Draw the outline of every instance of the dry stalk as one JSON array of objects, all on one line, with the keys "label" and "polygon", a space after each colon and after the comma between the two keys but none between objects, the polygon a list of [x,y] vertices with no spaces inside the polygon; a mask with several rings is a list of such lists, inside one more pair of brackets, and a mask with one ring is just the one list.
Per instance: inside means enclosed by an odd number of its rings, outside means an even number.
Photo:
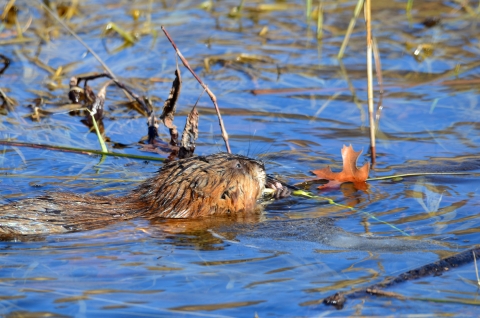
[{"label": "dry stalk", "polygon": [[219,121],[219,123],[226,148],[228,153],[232,153],[228,142],[228,135],[224,127],[224,126],[220,111],[218,106],[216,97],[211,91],[196,74],[190,66],[187,60],[185,59],[173,40],[170,36],[166,29],[162,25],[162,31],[163,31],[175,50],[178,56],[184,65],[191,73],[199,83],[204,89],[211,99],[213,103],[216,110]]},{"label": "dry stalk", "polygon": [[371,150],[371,159],[372,167],[375,163],[376,159],[375,130],[374,112],[373,95],[373,74],[372,59],[373,51],[372,47],[371,24],[371,0],[365,0],[365,15],[367,30],[367,36],[366,40],[367,46],[367,83],[368,105],[369,114]]}]

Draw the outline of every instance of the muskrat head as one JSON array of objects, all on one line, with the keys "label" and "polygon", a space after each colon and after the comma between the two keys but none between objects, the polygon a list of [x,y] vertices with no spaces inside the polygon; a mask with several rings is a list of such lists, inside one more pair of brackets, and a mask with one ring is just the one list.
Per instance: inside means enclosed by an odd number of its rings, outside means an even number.
[{"label": "muskrat head", "polygon": [[151,216],[171,218],[191,218],[218,215],[228,215],[238,213],[254,213],[258,211],[257,202],[261,195],[266,181],[266,175],[263,162],[243,156],[224,153],[219,153],[213,155],[188,158],[166,164],[159,172],[157,176],[146,181],[137,191],[138,198],[146,208]]}]

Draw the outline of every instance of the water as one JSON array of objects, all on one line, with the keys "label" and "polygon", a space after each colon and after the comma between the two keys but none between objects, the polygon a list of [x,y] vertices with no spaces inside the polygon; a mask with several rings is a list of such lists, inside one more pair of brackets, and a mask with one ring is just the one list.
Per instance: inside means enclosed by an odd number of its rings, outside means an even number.
[{"label": "water", "polygon": [[[291,227],[291,235],[282,238],[267,231],[239,230],[239,224],[156,220],[136,220],[93,231],[40,238],[27,242],[0,242],[0,313],[5,314],[49,314],[72,316],[108,315],[113,316],[297,316],[396,315],[419,314],[477,316],[478,290],[473,263],[441,275],[406,283],[387,289],[409,298],[371,297],[349,300],[342,311],[322,305],[322,299],[338,291],[366,286],[478,244],[479,140],[477,78],[479,72],[477,19],[455,3],[415,1],[412,22],[405,15],[405,2],[373,3],[373,29],[381,55],[384,91],[378,135],[378,163],[371,177],[413,172],[468,171],[468,176],[438,175],[369,182],[368,191],[357,191],[349,185],[323,193],[311,191],[355,210],[311,199],[290,198],[267,205],[261,223],[274,232],[276,222],[335,216],[335,225],[352,234],[402,239],[404,232],[420,243],[408,250],[356,249],[339,248],[314,239],[315,223],[300,236],[298,227]],[[196,1],[132,2],[83,2],[69,24],[104,61],[120,79],[127,82],[136,92],[153,97],[158,115],[170,89],[175,67],[175,53],[159,27],[164,25],[194,69],[217,96],[233,152],[267,159],[267,171],[284,176],[290,184],[310,178],[309,171],[329,165],[339,170],[343,143],[367,151],[369,143],[366,101],[364,21],[358,20],[342,65],[335,58],[355,4],[350,1],[324,2],[324,40],[317,42],[315,20],[306,25],[304,1],[272,2],[281,5],[278,11],[258,11],[262,2],[247,2],[242,15],[233,19],[228,14],[238,1],[215,2],[210,10],[201,9]],[[99,149],[97,138],[80,121],[83,116],[53,111],[67,103],[69,77],[103,70],[97,61],[73,38],[43,13],[35,2],[18,2],[20,26],[33,19],[24,36],[34,40],[25,44],[1,45],[1,52],[13,61],[0,80],[0,88],[17,103],[0,116],[0,139],[43,144]],[[110,157],[99,164],[101,157],[22,147],[1,146],[0,167],[0,203],[57,190],[101,194],[123,194],[161,167],[160,162]],[[114,143],[126,145],[115,152],[155,156],[140,150],[139,141],[146,134],[145,117],[125,104],[126,98],[119,89],[108,87],[104,125],[112,147]],[[197,154],[208,154],[225,149],[209,98],[204,94],[199,103],[200,121]],[[183,67],[183,88],[175,124],[182,129],[185,117],[203,89]],[[115,34],[103,38],[102,29],[109,21],[140,34],[137,44],[114,52],[124,42]],[[44,97],[46,111],[39,122],[31,119],[33,98]],[[420,44],[433,45],[431,56],[413,55]],[[0,41],[14,38],[15,27],[3,26]],[[440,17],[440,25],[428,29],[420,23],[430,17]],[[134,8],[142,12],[137,23],[131,18]],[[96,92],[104,84],[101,80],[90,83]],[[168,141],[168,130],[161,130],[161,138]],[[60,77],[52,74],[61,67]]]}]

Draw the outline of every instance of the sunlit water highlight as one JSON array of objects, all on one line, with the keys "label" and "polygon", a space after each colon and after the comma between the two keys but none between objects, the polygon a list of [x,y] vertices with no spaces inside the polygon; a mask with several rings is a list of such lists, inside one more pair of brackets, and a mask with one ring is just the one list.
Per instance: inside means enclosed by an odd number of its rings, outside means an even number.
[{"label": "sunlit water highlight", "polygon": [[[480,243],[478,160],[479,137],[478,78],[480,69],[477,21],[458,4],[415,1],[411,24],[405,14],[405,2],[373,5],[374,32],[381,55],[385,90],[378,134],[378,163],[370,177],[412,172],[468,171],[472,175],[411,177],[398,180],[371,181],[368,192],[357,191],[349,185],[322,194],[338,203],[355,207],[354,211],[315,200],[294,197],[266,206],[262,220],[266,227],[283,220],[335,217],[335,225],[350,233],[402,239],[403,232],[422,242],[433,240],[440,244],[389,252],[379,249],[363,250],[334,247],[315,240],[315,235],[300,237],[293,226],[291,238],[240,230],[236,224],[203,224],[183,222],[137,220],[94,231],[41,238],[28,242],[0,242],[0,313],[5,314],[47,313],[70,316],[114,315],[136,316],[255,316],[385,315],[420,314],[476,316],[478,312],[478,290],[472,263],[441,276],[410,282],[390,288],[411,300],[376,297],[348,301],[342,312],[320,304],[323,298],[335,292],[368,285]],[[187,59],[218,97],[233,152],[267,159],[268,172],[283,175],[290,184],[310,178],[309,171],[329,165],[338,170],[342,145],[352,143],[355,149],[369,150],[363,20],[358,21],[342,65],[335,58],[355,4],[351,1],[325,2],[325,39],[317,43],[314,22],[306,24],[304,1],[287,1],[288,6],[272,11],[255,11],[262,3],[247,1],[243,14],[235,19],[227,15],[240,1],[214,2],[211,10],[201,9],[196,1],[130,2],[91,2],[80,3],[80,11],[70,19],[72,28],[102,57],[116,75],[142,94],[149,94],[155,102],[157,115],[169,91],[175,67],[175,54],[159,27],[164,24]],[[12,109],[2,109],[0,120],[0,139],[98,149],[96,137],[79,121],[83,118],[63,112],[42,115],[40,122],[31,119],[33,98],[43,97],[46,111],[66,105],[69,77],[102,70],[99,65],[71,35],[66,34],[34,4],[18,1],[20,25],[26,25],[30,16],[34,19],[24,36],[35,40],[26,44],[2,45],[2,52],[13,62],[0,79],[0,88],[18,104]],[[0,203],[58,190],[102,194],[124,194],[162,165],[158,163],[110,157],[99,166],[99,157],[1,145],[0,170]],[[111,86],[107,92],[105,128],[110,141],[128,146],[118,152],[151,155],[140,151],[137,143],[146,133],[145,117],[125,105],[125,95]],[[224,150],[216,117],[205,94],[200,102],[198,155]],[[202,91],[186,69],[176,125],[182,128],[186,115]],[[102,37],[102,28],[111,20],[127,30],[136,30],[140,35],[137,44],[114,53],[122,43],[118,36]],[[419,44],[433,44],[432,55],[413,55]],[[441,17],[440,25],[427,29],[421,22],[430,17]],[[1,29],[2,39],[14,38],[14,26]],[[34,59],[55,70],[64,67],[58,80]],[[49,42],[41,41],[33,30],[53,37]],[[138,22],[133,22],[131,10],[139,9],[142,13]],[[161,138],[168,140],[168,130],[163,130]],[[97,91],[102,81],[91,83]],[[265,35],[259,35],[264,26],[269,28]]]}]

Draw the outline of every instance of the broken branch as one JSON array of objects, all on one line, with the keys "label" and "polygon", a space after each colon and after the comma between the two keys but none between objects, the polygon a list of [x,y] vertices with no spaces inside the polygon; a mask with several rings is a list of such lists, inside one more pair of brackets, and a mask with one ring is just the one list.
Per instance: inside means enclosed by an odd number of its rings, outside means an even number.
[{"label": "broken branch", "polygon": [[219,121],[219,123],[226,148],[228,153],[231,153],[230,147],[228,141],[228,135],[224,127],[223,120],[222,120],[216,97],[211,91],[196,74],[192,69],[189,64],[187,60],[185,59],[180,51],[169,34],[163,26],[161,28],[172,45],[176,52],[178,56],[184,65],[191,73],[199,83],[205,90],[211,99],[213,103],[216,110]]}]

